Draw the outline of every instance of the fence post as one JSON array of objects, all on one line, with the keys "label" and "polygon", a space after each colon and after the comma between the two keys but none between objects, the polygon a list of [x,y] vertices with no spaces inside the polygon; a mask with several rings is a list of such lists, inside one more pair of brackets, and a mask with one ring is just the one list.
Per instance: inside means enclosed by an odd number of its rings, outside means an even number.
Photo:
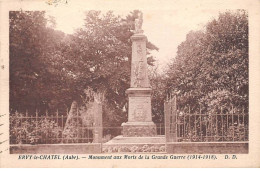
[{"label": "fence post", "polygon": [[79,124],[80,126],[79,121],[79,109],[77,105],[76,114],[76,125],[77,133],[76,131],[77,135],[77,143],[79,143]]},{"label": "fence post", "polygon": [[164,103],[164,107],[165,123],[165,134],[166,142],[169,142],[170,140],[170,110],[169,110],[170,108],[168,100],[168,95],[167,98],[165,102]]},{"label": "fence post", "polygon": [[200,118],[200,141],[201,143],[203,138],[202,137],[202,110],[201,112],[202,108],[201,110],[201,104],[200,107],[199,111],[200,115],[199,114]]},{"label": "fence post", "polygon": [[62,113],[61,119],[62,117],[62,122],[61,120],[62,126],[61,139],[62,140],[61,143],[63,143],[63,136],[64,124],[64,120],[63,122],[64,118]]},{"label": "fence post", "polygon": [[174,95],[173,104],[172,103],[173,109],[172,107],[173,113],[173,118],[172,116],[173,122],[173,142],[177,142],[177,121],[178,123],[177,116],[177,97],[178,96]]},{"label": "fence post", "polygon": [[38,143],[37,135],[38,131],[37,133],[38,129],[38,110],[36,108],[36,131],[35,135],[37,143]]},{"label": "fence post", "polygon": [[27,131],[28,127],[27,128],[28,123],[28,110],[26,110],[26,117],[25,115],[26,119],[25,122],[26,134],[25,139],[26,137],[26,145],[28,142],[28,137],[27,139],[28,134],[27,136],[28,129]]},{"label": "fence post", "polygon": [[[59,124],[59,110],[57,108],[56,115],[56,122],[58,126]],[[51,142],[53,142],[53,138],[51,136]],[[58,135],[56,137],[58,140]]]},{"label": "fence post", "polygon": [[234,132],[235,134],[234,130],[235,132],[234,119],[234,108],[232,104],[232,114],[231,112],[232,116],[231,115],[232,119],[232,129],[233,127],[232,131],[233,129],[232,134],[232,141],[234,141],[234,136],[235,138]]},{"label": "fence post", "polygon": [[244,127],[244,139],[243,139],[245,142],[246,135],[246,131],[245,118],[244,119],[245,115],[245,109],[243,105],[242,112],[242,123]]},{"label": "fence post", "polygon": [[96,143],[102,143],[103,132],[102,123],[103,122],[102,119],[102,103],[100,102],[95,102],[94,104],[96,109],[96,113],[94,113],[94,138],[93,142]]},{"label": "fence post", "polygon": [[171,97],[168,102],[168,98],[164,103],[164,107],[165,119],[165,132],[166,142],[177,142],[177,114],[176,109],[177,111],[176,104],[176,95],[174,96],[169,96]]}]

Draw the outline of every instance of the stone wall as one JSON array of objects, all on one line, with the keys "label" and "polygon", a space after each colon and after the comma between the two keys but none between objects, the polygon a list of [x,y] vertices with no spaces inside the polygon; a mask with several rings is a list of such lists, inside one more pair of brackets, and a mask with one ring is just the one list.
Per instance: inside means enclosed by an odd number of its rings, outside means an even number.
[{"label": "stone wall", "polygon": [[193,142],[177,142],[173,143],[167,143],[166,148],[167,153],[174,154],[247,154],[249,150],[248,149],[248,142],[197,142],[199,143]]},{"label": "stone wall", "polygon": [[[136,153],[141,153],[145,152],[150,153],[158,153],[179,154],[247,154],[249,150],[248,147],[248,142],[188,142],[177,142],[175,143],[167,143],[165,148],[165,144],[107,144],[103,144],[103,150],[102,148],[103,153],[115,153],[119,152],[123,153],[127,153],[131,152]],[[10,145],[10,153],[13,154],[86,154],[101,153],[101,143],[93,143],[91,144],[54,144],[32,145]]]},{"label": "stone wall", "polygon": [[101,144],[99,143],[85,144],[81,143],[83,144],[51,144],[31,145],[10,145],[10,154],[86,154],[97,153],[101,153]]}]

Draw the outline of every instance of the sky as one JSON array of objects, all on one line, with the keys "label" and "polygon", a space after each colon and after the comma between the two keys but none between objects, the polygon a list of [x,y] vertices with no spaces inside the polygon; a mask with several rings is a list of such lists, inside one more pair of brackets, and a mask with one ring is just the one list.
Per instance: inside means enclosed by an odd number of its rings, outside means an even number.
[{"label": "sky", "polygon": [[[149,41],[156,45],[159,49],[159,51],[153,51],[152,54],[156,58],[159,71],[163,71],[167,66],[167,65],[176,55],[178,45],[186,39],[186,35],[191,31],[201,30],[205,28],[205,24],[213,19],[218,17],[219,12],[224,12],[225,10],[212,10],[185,8],[184,9],[168,10],[141,10],[143,13],[143,27],[144,33],[147,37]],[[56,29],[62,31],[66,33],[72,33],[78,28],[82,27],[84,22],[84,12],[87,10],[81,9],[69,10],[65,8],[60,8],[53,11],[49,11],[48,15],[54,16],[56,20]],[[124,16],[130,13],[132,10],[113,10],[116,15]],[[101,10],[102,12],[106,12],[105,10]]]}]

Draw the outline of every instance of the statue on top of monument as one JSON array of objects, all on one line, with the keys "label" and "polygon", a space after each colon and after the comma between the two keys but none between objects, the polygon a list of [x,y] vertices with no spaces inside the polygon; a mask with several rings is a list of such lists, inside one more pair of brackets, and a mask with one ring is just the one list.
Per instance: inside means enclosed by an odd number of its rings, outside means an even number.
[{"label": "statue on top of monument", "polygon": [[135,31],[133,32],[138,33],[143,33],[142,27],[143,19],[143,13],[141,12],[138,13],[138,17],[139,18],[135,19]]}]

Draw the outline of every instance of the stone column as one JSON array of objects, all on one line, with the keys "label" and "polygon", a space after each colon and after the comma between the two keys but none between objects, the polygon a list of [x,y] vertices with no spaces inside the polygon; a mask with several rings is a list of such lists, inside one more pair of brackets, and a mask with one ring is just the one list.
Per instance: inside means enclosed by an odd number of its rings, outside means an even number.
[{"label": "stone column", "polygon": [[156,125],[152,122],[151,107],[151,95],[152,89],[150,88],[150,84],[148,79],[147,66],[146,47],[146,43],[147,39],[142,30],[138,30],[136,29],[136,33],[131,37],[132,43],[132,50],[131,73],[131,84],[130,88],[125,91],[128,95],[129,102],[128,117],[128,122],[122,124],[123,128],[123,137],[147,137],[156,135]]}]

